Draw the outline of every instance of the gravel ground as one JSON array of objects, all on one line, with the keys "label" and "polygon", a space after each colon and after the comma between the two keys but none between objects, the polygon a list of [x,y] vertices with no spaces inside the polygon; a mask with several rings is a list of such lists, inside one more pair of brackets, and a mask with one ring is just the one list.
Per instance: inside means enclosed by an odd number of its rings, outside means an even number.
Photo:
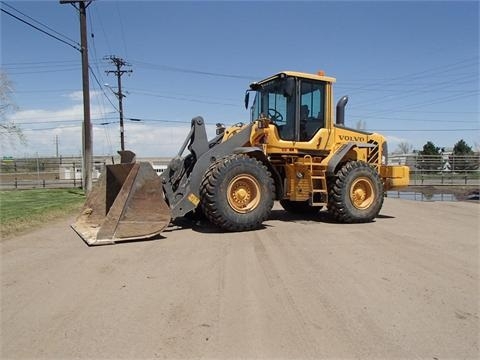
[{"label": "gravel ground", "polygon": [[238,358],[287,359],[349,358],[382,359],[479,359],[479,241],[480,205],[476,202],[418,202],[387,198],[380,216],[373,223],[346,225],[332,223],[325,214],[306,219],[286,213],[276,204],[271,217],[260,230],[242,233],[221,233],[207,224],[182,222],[168,228],[159,239],[88,248],[68,226],[74,219],[60,220],[32,232],[1,241],[1,359],[37,358],[59,359],[82,358],[99,359],[103,358],[228,359]]}]

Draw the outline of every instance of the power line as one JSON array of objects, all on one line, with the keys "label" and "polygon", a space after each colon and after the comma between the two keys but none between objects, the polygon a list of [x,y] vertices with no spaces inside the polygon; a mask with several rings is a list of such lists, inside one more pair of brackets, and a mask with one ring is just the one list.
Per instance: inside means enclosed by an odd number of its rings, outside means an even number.
[{"label": "power line", "polygon": [[453,124],[458,123],[478,123],[478,121],[472,120],[451,120],[429,119],[407,118],[386,117],[376,116],[358,116],[352,115],[351,118],[353,119],[366,120],[373,119],[386,120],[401,121],[422,122],[434,122],[436,123],[441,122]]},{"label": "power line", "polygon": [[104,87],[103,86],[98,79],[93,69],[89,66],[90,72],[92,75],[96,83],[99,85],[100,89],[111,105],[115,110],[117,112],[119,112],[119,110],[116,106],[110,99],[105,91]]},{"label": "power line", "polygon": [[6,10],[2,8],[0,10],[10,16],[27,25],[43,33],[48,36],[53,38],[73,48],[76,50],[81,52],[81,48],[71,44],[64,40],[34,25],[27,21],[20,18]]},{"label": "power line", "polygon": [[[240,99],[237,97],[231,97],[231,98],[211,96],[212,95],[193,94],[173,92],[169,90],[167,91],[151,91],[147,89],[145,89],[133,88],[129,87],[129,93],[138,92],[138,93],[143,92],[154,95],[159,95],[161,96],[166,94],[169,96],[177,96],[199,98],[203,98],[211,100],[228,101],[236,102]],[[243,104],[243,96],[241,99],[241,103]]]},{"label": "power line", "polygon": [[[67,120],[49,121],[29,121],[25,122],[21,121],[15,121],[16,124],[22,125],[26,125],[47,124],[56,124],[71,123],[75,123],[80,122],[83,120],[81,119],[71,119]],[[117,118],[111,117],[101,117],[103,118],[98,118],[91,120],[94,121],[115,119]]]},{"label": "power line", "polygon": [[[96,17],[97,20],[98,18],[98,24],[99,22],[105,41],[110,54],[111,53],[112,53],[110,44],[108,38],[107,33],[103,24],[101,16]],[[98,15],[96,14],[94,9],[92,9],[89,13],[90,16],[93,17]],[[92,14],[94,14],[95,12],[95,15]]]},{"label": "power line", "polygon": [[[128,117],[127,120],[138,122],[157,122],[162,123],[183,124],[191,124],[191,120],[179,120],[159,119],[140,118],[134,117]],[[216,125],[219,123],[217,122],[205,122],[206,125]]]},{"label": "power line", "polygon": [[74,63],[66,63],[44,64],[39,64],[17,65],[8,65],[2,64],[2,68],[15,71],[17,70],[22,71],[22,70],[41,69],[52,69],[65,68],[65,67],[69,68],[80,65],[80,63],[76,62]]},{"label": "power line", "polygon": [[[432,68],[427,69],[420,71],[402,75],[390,78],[378,79],[368,79],[356,80],[362,83],[366,82],[370,85],[385,86],[385,85],[396,84],[391,81],[401,80],[401,84],[405,84],[404,81],[405,79],[412,80],[430,77],[433,75],[441,74],[442,78],[452,75],[452,73],[446,70],[458,69],[462,69],[466,67],[470,67],[476,65],[478,66],[478,55],[470,58],[464,59],[454,63],[439,66]],[[356,84],[354,80],[349,81],[344,81],[343,84]],[[429,73],[433,73],[434,74],[425,75]],[[409,86],[411,81],[410,80],[408,84]],[[445,70],[442,72],[438,70]],[[466,65],[459,65],[464,64]]]},{"label": "power line", "polygon": [[132,94],[137,94],[154,97],[167,99],[184,101],[208,104],[221,105],[228,106],[232,106],[236,107],[240,106],[239,104],[229,103],[218,102],[212,101],[194,99],[183,97],[173,96],[163,95],[141,91],[135,91],[130,90],[129,92]]},{"label": "power line", "polygon": [[77,64],[79,62],[76,60],[63,60],[61,61],[48,61],[28,62],[23,62],[7,63],[3,63],[2,65],[3,67],[8,66],[22,66],[24,65],[30,67],[39,64],[50,64],[53,66],[55,66],[59,64],[68,63],[72,63],[72,62]]},{"label": "power line", "polygon": [[56,34],[71,42],[80,46],[76,41],[61,33],[55,30],[39,21],[24,13],[17,9],[11,5],[3,1],[0,2],[4,5],[5,5],[15,11],[29,19],[38,24],[46,28]]},{"label": "power line", "polygon": [[[413,109],[417,108],[436,104],[441,103],[445,103],[457,100],[461,98],[466,98],[474,96],[478,96],[479,91],[474,91],[476,92],[467,95],[463,94],[455,96],[450,96],[438,98],[426,101],[416,103],[412,104],[404,105],[403,108]],[[392,113],[400,112],[403,110],[396,108],[389,108],[381,110],[369,112],[365,117],[369,117],[373,114]],[[361,107],[356,108],[359,109],[366,109]]]},{"label": "power line", "polygon": [[470,131],[480,131],[480,128],[472,128],[468,129],[377,129],[373,130],[369,129],[368,131],[375,132],[449,132]]},{"label": "power line", "polygon": [[217,77],[222,77],[240,79],[244,79],[252,81],[261,77],[247,76],[243,75],[222,73],[203,71],[192,69],[183,68],[166,65],[162,65],[156,64],[140,61],[131,61],[136,65],[140,67],[144,67],[157,70],[166,71],[189,73],[200,75],[212,76]]},{"label": "power line", "polygon": [[10,71],[7,73],[14,75],[24,75],[29,74],[48,73],[68,72],[73,71],[78,71],[78,67],[75,68],[59,69],[46,70],[26,71],[22,71],[18,72],[14,71]]},{"label": "power line", "polygon": [[[420,113],[425,114],[478,114],[478,111],[421,111]],[[418,114],[419,112],[418,110],[399,110],[394,112],[409,113],[414,113]]]},{"label": "power line", "polygon": [[15,93],[58,93],[71,92],[78,91],[78,89],[54,89],[50,90],[40,89],[37,89],[33,90],[15,90]]},{"label": "power line", "polygon": [[124,28],[122,18],[120,12],[119,6],[119,2],[117,0],[115,3],[119,21],[118,22],[120,26],[120,33],[125,53],[125,56],[128,57],[127,47],[126,45]]},{"label": "power line", "polygon": [[[392,97],[389,95],[382,96],[372,101],[362,103],[362,106],[369,105],[383,104],[386,101],[390,101],[392,100],[397,101],[400,99],[408,98],[413,96],[417,96],[418,94],[431,93],[434,89],[442,88],[446,85],[451,84],[451,80],[447,80],[442,82],[441,82],[434,86],[424,86],[419,89],[411,91],[404,91],[403,95]],[[474,91],[464,92],[461,94],[468,94],[474,92],[478,92],[478,90],[472,90]],[[471,73],[466,77],[471,79]]]},{"label": "power line", "polygon": [[[427,94],[433,92],[433,90],[441,88],[443,93],[451,93],[458,94],[446,97],[438,98],[403,106],[403,107],[416,108],[436,104],[440,102],[449,102],[464,97],[474,96],[478,94],[478,90],[452,90],[450,86],[472,83],[478,83],[478,76],[472,76],[472,73],[455,74],[451,71],[473,66],[478,66],[478,56],[470,58],[465,59],[452,64],[444,65],[414,73],[408,74],[401,77],[386,79],[382,82],[373,85],[369,83],[368,87],[353,88],[352,90],[357,90],[361,92],[370,91],[378,91],[403,92],[403,94],[395,96],[389,95],[385,95],[368,102],[363,102],[361,107],[357,108],[367,110],[365,106],[375,105],[393,101],[398,102],[399,99],[407,98],[421,94]],[[434,83],[429,83],[415,84],[415,81],[438,74],[441,74],[443,81]],[[390,108],[391,109],[376,111],[369,111],[366,116],[369,117],[373,114],[384,113],[390,111],[396,112],[398,109]],[[408,90],[400,90],[396,91],[385,89],[386,87],[396,85],[405,86]],[[409,80],[401,84],[389,83],[389,81],[398,79]],[[412,86],[419,86],[421,87],[412,90]],[[349,89],[347,87],[343,87],[339,84],[339,88]],[[449,85],[449,89],[444,89],[445,85]],[[458,80],[466,80],[461,82]]]}]

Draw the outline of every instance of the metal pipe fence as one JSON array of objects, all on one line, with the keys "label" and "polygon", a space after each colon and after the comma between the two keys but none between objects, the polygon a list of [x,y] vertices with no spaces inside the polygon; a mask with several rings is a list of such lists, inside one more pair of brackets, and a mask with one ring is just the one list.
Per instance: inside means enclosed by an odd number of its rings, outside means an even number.
[{"label": "metal pipe fence", "polygon": [[410,169],[410,185],[480,185],[480,154],[466,155],[455,155],[451,154],[431,155],[409,154],[407,155],[390,155],[389,160],[389,164],[407,165]]},{"label": "metal pipe fence", "polygon": [[[2,159],[0,162],[0,189],[4,190],[11,189],[53,188],[77,187],[82,188],[82,165],[81,158],[74,157],[62,158],[34,158],[12,159]],[[107,161],[104,159],[100,159],[94,162],[94,168],[92,178],[97,179],[99,175],[103,172]]]},{"label": "metal pipe fence", "polygon": [[[62,157],[58,158],[42,158],[4,159],[0,161],[0,189],[62,188],[67,187],[82,187],[82,163],[80,157]],[[429,155],[409,154],[407,155],[390,155],[389,164],[407,165],[410,169],[410,185],[418,186],[427,185],[467,185],[480,186],[480,154],[468,155],[461,156],[448,154],[438,155]],[[107,157],[95,157],[94,162],[94,167],[92,178],[94,182],[104,170],[106,165],[113,163],[114,159]]]}]

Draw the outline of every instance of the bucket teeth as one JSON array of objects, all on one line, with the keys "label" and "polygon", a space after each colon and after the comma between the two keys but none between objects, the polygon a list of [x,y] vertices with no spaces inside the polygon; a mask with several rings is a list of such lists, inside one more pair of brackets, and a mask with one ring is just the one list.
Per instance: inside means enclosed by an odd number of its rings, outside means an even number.
[{"label": "bucket teeth", "polygon": [[145,162],[125,164],[108,165],[105,172],[89,194],[81,213],[72,227],[88,245],[94,245],[109,244],[121,241],[141,240],[153,237],[161,233],[169,225],[171,218],[170,209],[164,199],[162,184],[160,179],[150,164]]}]

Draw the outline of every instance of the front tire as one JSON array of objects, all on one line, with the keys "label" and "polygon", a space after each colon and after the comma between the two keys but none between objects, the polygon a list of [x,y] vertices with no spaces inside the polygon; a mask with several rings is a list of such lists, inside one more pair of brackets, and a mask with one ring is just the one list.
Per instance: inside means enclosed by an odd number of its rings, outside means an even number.
[{"label": "front tire", "polygon": [[224,230],[231,231],[245,231],[259,228],[263,222],[269,217],[273,206],[274,194],[274,182],[266,167],[259,161],[242,154],[235,154],[218,160],[211,165],[205,174],[201,187],[200,193],[202,210],[210,222]]},{"label": "front tire", "polygon": [[383,185],[377,172],[367,163],[360,161],[350,161],[345,164],[336,174],[335,178],[330,182],[329,191],[329,195],[328,210],[335,220],[344,223],[360,223],[372,221],[379,213],[383,204]]}]

